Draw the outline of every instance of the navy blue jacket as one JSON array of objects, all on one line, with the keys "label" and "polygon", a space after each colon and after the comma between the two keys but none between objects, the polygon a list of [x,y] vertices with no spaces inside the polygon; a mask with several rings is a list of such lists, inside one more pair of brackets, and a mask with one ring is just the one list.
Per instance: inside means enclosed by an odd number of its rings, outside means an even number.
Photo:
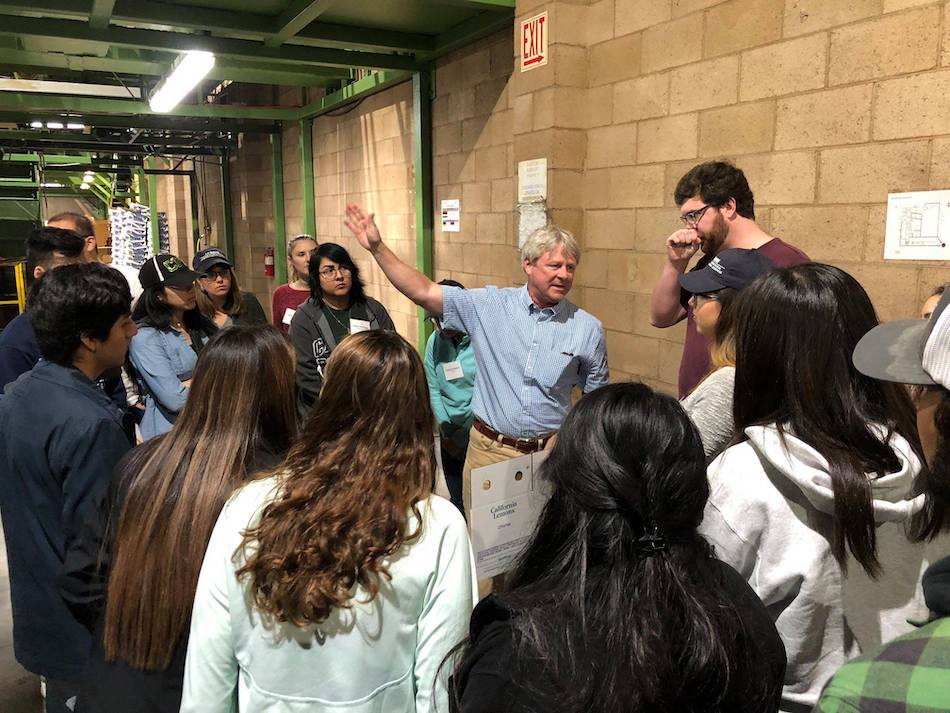
[{"label": "navy blue jacket", "polygon": [[60,593],[64,562],[70,550],[81,545],[79,535],[90,520],[96,519],[106,497],[114,466],[132,447],[121,426],[122,411],[79,370],[41,360],[33,369],[8,386],[0,402],[0,506],[8,556],[16,659],[29,671],[56,679],[78,682],[90,649],[90,633],[70,612]]},{"label": "navy blue jacket", "polygon": [[40,352],[31,323],[26,313],[22,313],[7,324],[0,334],[0,394],[5,386],[15,381],[23,373],[30,371],[40,358]]}]

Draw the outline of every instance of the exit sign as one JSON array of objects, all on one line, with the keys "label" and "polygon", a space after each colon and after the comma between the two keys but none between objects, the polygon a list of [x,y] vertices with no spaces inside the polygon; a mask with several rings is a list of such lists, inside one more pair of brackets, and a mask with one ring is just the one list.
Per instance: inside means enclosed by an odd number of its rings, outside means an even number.
[{"label": "exit sign", "polygon": [[542,13],[521,22],[521,68],[522,72],[547,64],[548,60],[548,12]]}]

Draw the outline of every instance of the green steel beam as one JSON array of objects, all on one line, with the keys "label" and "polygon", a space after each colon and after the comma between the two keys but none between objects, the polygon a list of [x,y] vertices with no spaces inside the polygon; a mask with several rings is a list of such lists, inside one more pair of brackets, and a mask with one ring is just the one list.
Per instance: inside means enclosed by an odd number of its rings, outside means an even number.
[{"label": "green steel beam", "polygon": [[435,4],[449,5],[482,11],[501,12],[513,12],[516,5],[516,0],[435,0]]},{"label": "green steel beam", "polygon": [[[35,144],[42,143],[63,143],[82,144],[89,148],[93,148],[99,144],[110,144],[116,141],[104,140],[95,134],[85,134],[77,132],[63,133],[39,130],[0,130],[0,140],[25,141]],[[174,137],[163,138],[150,136],[140,141],[125,145],[138,147],[153,146],[161,147],[170,146],[192,148],[195,138],[181,139]],[[229,147],[233,142],[227,139],[204,137],[199,140],[202,147]]]},{"label": "green steel beam", "polygon": [[[413,77],[413,162],[415,178],[415,218],[416,268],[431,279],[433,276],[433,195],[431,106],[432,98],[432,75],[430,70],[417,72]],[[424,354],[431,328],[425,318],[425,311],[421,308],[417,308],[418,330],[418,346],[420,354]]]},{"label": "green steel beam", "polygon": [[277,284],[281,285],[287,283],[287,239],[284,212],[283,164],[282,157],[282,139],[280,135],[271,135],[270,139],[272,151],[272,207],[274,226],[274,246],[275,276]]},{"label": "green steel beam", "polygon": [[506,13],[485,12],[475,16],[439,35],[436,39],[436,49],[429,59],[446,54],[504,29],[512,29],[514,22],[514,10]]},{"label": "green steel beam", "polygon": [[35,163],[43,162],[46,164],[60,164],[87,163],[91,161],[91,154],[87,153],[72,155],[44,154],[35,153],[5,153],[0,157],[0,161],[26,162]]},{"label": "green steel beam", "polygon": [[313,118],[337,109],[356,100],[361,99],[389,88],[397,84],[410,80],[414,74],[409,72],[395,71],[384,71],[371,74],[301,108],[298,112],[305,118]]},{"label": "green steel beam", "polygon": [[433,50],[435,45],[433,36],[421,33],[404,32],[318,22],[310,25],[298,33],[293,39],[293,44],[298,44],[347,47],[406,52],[425,52]]},{"label": "green steel beam", "polygon": [[99,30],[106,29],[109,25],[110,20],[116,0],[94,0],[89,18],[89,26],[94,29]]},{"label": "green steel beam", "polygon": [[316,225],[313,160],[313,144],[312,140],[313,128],[313,118],[300,120],[299,124],[300,136],[302,183],[303,217],[304,223],[303,232],[313,236],[317,234]]},{"label": "green steel beam", "polygon": [[[231,194],[229,152],[225,152],[221,159],[221,168],[222,198],[224,217],[224,223],[223,228],[226,252],[231,263],[236,266],[236,253],[234,240],[232,207],[231,202],[232,199]],[[281,212],[281,220],[283,215]]]},{"label": "green steel beam", "polygon": [[0,188],[36,188],[40,187],[40,182],[34,179],[1,178],[0,179]]},{"label": "green steel beam", "polygon": [[192,224],[192,229],[194,250],[198,252],[200,240],[202,236],[199,213],[199,201],[197,187],[196,171],[191,171],[189,178],[189,184]]},{"label": "green steel beam", "polygon": [[291,0],[290,4],[278,18],[276,24],[276,32],[264,42],[270,47],[278,47],[302,30],[333,5],[338,0]]},{"label": "green steel beam", "polygon": [[[160,115],[146,116],[121,116],[105,114],[91,114],[87,113],[79,117],[87,126],[103,128],[125,128],[175,130],[192,132],[270,133],[280,133],[280,126],[278,122],[169,117]],[[63,115],[53,112],[0,111],[0,123],[17,123],[26,124],[34,120],[48,121],[63,121]]]},{"label": "green steel beam", "polygon": [[[147,174],[149,198],[151,237],[151,241],[153,253],[158,254],[160,251],[160,234],[158,214],[158,204],[157,177],[153,174]],[[146,168],[153,164],[153,162],[150,158],[145,161]]]},{"label": "green steel beam", "polygon": [[186,33],[113,26],[105,30],[94,30],[85,23],[70,20],[2,15],[0,19],[0,34],[98,42],[109,45],[182,52],[190,50],[202,50],[212,52],[217,56],[260,60],[264,58],[277,62],[314,64],[318,65],[388,69],[414,69],[416,62],[411,56],[292,45],[277,47],[267,47],[256,41]]}]

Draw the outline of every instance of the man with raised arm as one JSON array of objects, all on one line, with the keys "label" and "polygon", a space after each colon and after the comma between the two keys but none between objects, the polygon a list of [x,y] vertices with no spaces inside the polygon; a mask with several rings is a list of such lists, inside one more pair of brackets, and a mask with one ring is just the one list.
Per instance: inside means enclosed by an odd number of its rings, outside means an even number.
[{"label": "man with raised arm", "polygon": [[550,225],[533,233],[522,248],[522,264],[527,279],[524,287],[463,289],[439,285],[398,258],[383,242],[372,214],[353,204],[347,206],[344,222],[364,249],[369,251],[392,284],[404,295],[441,321],[444,328],[469,334],[474,351],[477,370],[473,401],[474,422],[463,472],[463,495],[467,512],[471,509],[471,470],[543,449],[559,427],[571,405],[571,391],[575,386],[587,393],[609,382],[604,332],[600,321],[567,300],[581,252],[571,233]]}]

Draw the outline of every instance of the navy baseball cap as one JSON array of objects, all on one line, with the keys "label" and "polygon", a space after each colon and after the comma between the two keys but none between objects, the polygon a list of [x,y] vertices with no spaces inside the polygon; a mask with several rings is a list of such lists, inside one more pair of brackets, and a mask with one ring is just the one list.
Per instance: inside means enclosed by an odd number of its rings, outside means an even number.
[{"label": "navy baseball cap", "polygon": [[225,253],[216,247],[211,247],[202,250],[196,253],[193,259],[193,268],[197,273],[205,274],[209,269],[215,265],[223,265],[231,269],[232,266]]},{"label": "navy baseball cap", "polygon": [[755,249],[729,249],[719,253],[703,267],[680,275],[678,279],[682,288],[689,293],[698,294],[712,293],[725,288],[742,289],[750,284],[758,277],[774,269],[774,263]]}]

